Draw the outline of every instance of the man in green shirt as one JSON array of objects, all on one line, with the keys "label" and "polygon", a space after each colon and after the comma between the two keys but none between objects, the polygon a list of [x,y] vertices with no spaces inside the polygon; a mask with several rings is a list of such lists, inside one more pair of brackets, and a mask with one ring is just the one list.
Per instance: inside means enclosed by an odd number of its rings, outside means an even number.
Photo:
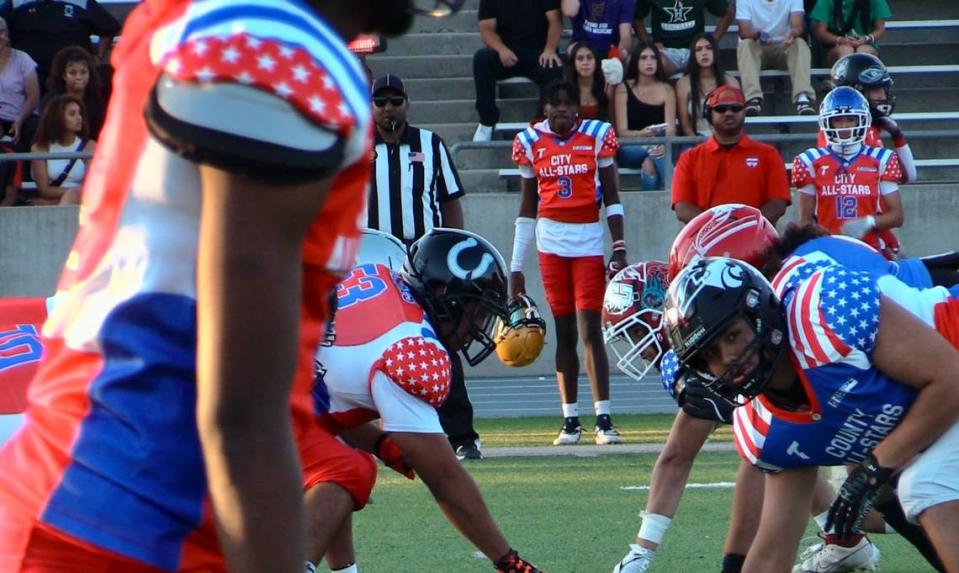
[{"label": "man in green shirt", "polygon": [[826,66],[830,66],[840,58],[851,53],[867,53],[878,57],[879,53],[878,41],[885,33],[885,23],[892,15],[886,0],[818,0],[810,15],[816,36],[827,50]]},{"label": "man in green shirt", "polygon": [[[636,0],[635,19],[633,25],[639,40],[646,44],[656,43],[662,55],[662,64],[665,75],[670,76],[684,71],[689,57],[691,43],[694,36],[703,32],[705,27],[705,10],[720,18],[713,34],[717,41],[721,40],[734,16],[733,8],[728,0]],[[643,20],[650,14],[652,23],[652,41],[651,43]]]}]

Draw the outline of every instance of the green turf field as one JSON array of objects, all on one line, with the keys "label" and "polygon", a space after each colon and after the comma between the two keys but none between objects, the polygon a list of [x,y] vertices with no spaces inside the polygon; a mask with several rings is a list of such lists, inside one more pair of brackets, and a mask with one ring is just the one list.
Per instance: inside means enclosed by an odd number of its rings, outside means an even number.
[{"label": "green turf field", "polygon": [[[636,454],[589,457],[563,456],[527,458],[504,458],[467,462],[466,466],[478,483],[493,514],[511,542],[525,556],[550,573],[609,573],[635,537],[639,522],[637,515],[646,501],[646,491],[623,489],[647,485],[655,455]],[[364,573],[394,573],[432,571],[469,573],[493,571],[487,559],[476,556],[476,550],[448,524],[421,481],[411,482],[387,469],[381,469],[372,504],[354,516],[355,540],[359,566]],[[722,546],[728,522],[731,489],[688,489],[651,572],[719,572]],[[553,438],[555,421],[549,418],[479,421],[485,447],[539,445]],[[871,536],[882,551],[881,572],[918,573],[933,571],[903,539],[893,535]],[[734,453],[705,453],[701,454],[691,474],[690,483],[733,482],[739,461]],[[669,416],[618,416],[615,421],[624,429],[629,442],[657,432],[664,438]]]}]

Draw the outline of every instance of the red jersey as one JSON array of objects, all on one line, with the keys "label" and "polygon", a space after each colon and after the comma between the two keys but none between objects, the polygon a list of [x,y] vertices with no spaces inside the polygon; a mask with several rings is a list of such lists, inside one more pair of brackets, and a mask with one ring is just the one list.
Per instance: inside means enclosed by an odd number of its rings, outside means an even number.
[{"label": "red jersey", "polygon": [[[843,223],[849,220],[882,213],[880,202],[881,195],[898,191],[898,182],[902,175],[897,155],[894,151],[882,148],[865,147],[848,161],[827,148],[816,148],[805,151],[794,159],[792,170],[792,184],[803,193],[803,187],[813,186],[815,190],[817,222],[833,234],[839,234]],[[863,237],[863,241],[880,250],[885,250],[877,232],[873,231]]]},{"label": "red jersey", "polygon": [[47,316],[48,298],[10,298],[0,300],[0,415],[20,413],[26,409],[26,401],[27,387],[35,372],[42,355],[43,349],[39,333]]},{"label": "red jersey", "polygon": [[570,135],[563,139],[550,130],[547,121],[540,122],[520,132],[514,140],[512,159],[522,169],[527,168],[526,176],[537,178],[539,195],[538,216],[556,221],[570,223],[591,223],[599,220],[599,209],[602,199],[602,190],[599,178],[599,168],[611,163],[620,146],[610,123],[594,120],[584,120],[577,124]]},{"label": "red jersey", "polygon": [[291,394],[294,435],[301,441],[318,427],[311,409],[312,357],[326,326],[328,293],[355,258],[370,169],[371,124],[369,90],[361,67],[338,34],[305,3],[268,0],[145,0],[127,17],[122,41],[113,52],[114,87],[106,121],[84,189],[79,231],[58,284],[56,303],[42,330],[45,355],[29,388],[25,425],[0,451],[0,571],[17,570],[33,527],[42,527],[79,544],[167,571],[190,568],[207,571],[223,568],[210,515],[203,459],[196,423],[197,275],[202,198],[200,161],[230,171],[277,178],[292,172],[302,179],[336,177],[304,243],[299,360]]}]

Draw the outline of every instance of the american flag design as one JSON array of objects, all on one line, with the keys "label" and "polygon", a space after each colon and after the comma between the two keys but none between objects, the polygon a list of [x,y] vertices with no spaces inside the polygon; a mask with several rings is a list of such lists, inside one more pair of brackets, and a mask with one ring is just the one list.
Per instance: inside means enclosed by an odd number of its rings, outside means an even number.
[{"label": "american flag design", "polygon": [[447,353],[434,342],[420,336],[403,338],[393,343],[384,351],[380,368],[391,379],[405,391],[437,408],[443,404],[449,392],[451,372],[451,363]]},{"label": "american flag design", "polygon": [[679,376],[681,368],[675,352],[671,348],[664,353],[660,363],[661,375],[661,380],[665,390],[674,400],[678,399],[675,388],[675,383]]}]

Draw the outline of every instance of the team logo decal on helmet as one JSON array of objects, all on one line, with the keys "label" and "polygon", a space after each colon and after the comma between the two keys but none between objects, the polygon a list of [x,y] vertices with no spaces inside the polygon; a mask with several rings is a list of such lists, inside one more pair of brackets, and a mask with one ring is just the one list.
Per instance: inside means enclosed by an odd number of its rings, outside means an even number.
[{"label": "team logo decal on helmet", "polygon": [[[669,338],[679,362],[702,377],[707,386],[736,406],[741,405],[737,394],[752,400],[769,384],[779,357],[785,349],[785,322],[779,301],[768,281],[752,266],[741,261],[720,257],[708,257],[697,260],[679,274],[669,287],[665,305],[665,323]],[[754,336],[738,358],[721,373],[710,372],[706,366],[705,351],[737,318],[742,318],[753,331]]]},{"label": "team logo decal on helmet", "polygon": [[[854,88],[869,99],[869,107],[873,118],[891,115],[895,106],[896,99],[891,90],[894,83],[882,61],[870,54],[856,53],[845,56],[837,61],[831,70],[831,81],[835,87],[846,86]],[[870,98],[866,92],[878,87],[883,89],[883,95],[880,99],[874,93]]]},{"label": "team logo decal on helmet", "polygon": [[458,243],[450,249],[447,259],[447,265],[455,277],[462,279],[466,279],[474,273],[480,275],[488,271],[495,262],[493,255],[487,252],[482,254],[480,259],[473,268],[467,269],[460,265],[459,260],[460,254],[466,249],[475,247],[479,244],[475,238],[470,237],[465,240]]},{"label": "team logo decal on helmet", "polygon": [[545,342],[546,330],[546,324],[533,300],[527,295],[523,295],[511,301],[508,307],[508,317],[497,322],[495,340],[497,356],[504,365],[512,367],[522,367],[530,364],[536,360],[542,351]]},{"label": "team logo decal on helmet", "polygon": [[651,369],[658,365],[668,347],[662,322],[663,308],[668,282],[666,264],[659,261],[648,261],[628,266],[615,275],[606,288],[602,313],[603,342],[612,349],[617,358],[616,366],[626,375],[637,381],[642,380]]}]

